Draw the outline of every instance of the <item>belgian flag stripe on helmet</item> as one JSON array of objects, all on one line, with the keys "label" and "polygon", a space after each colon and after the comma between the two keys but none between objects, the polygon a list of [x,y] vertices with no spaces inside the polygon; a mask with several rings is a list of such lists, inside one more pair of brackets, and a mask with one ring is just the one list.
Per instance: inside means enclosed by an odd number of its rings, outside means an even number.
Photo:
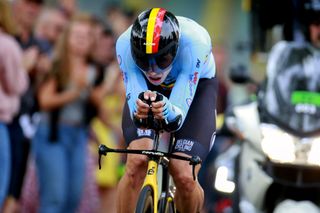
[{"label": "belgian flag stripe on helmet", "polygon": [[147,26],[146,45],[146,53],[149,54],[157,53],[158,51],[158,49],[160,37],[162,26],[164,16],[166,12],[166,10],[162,8],[153,8],[150,13]]}]

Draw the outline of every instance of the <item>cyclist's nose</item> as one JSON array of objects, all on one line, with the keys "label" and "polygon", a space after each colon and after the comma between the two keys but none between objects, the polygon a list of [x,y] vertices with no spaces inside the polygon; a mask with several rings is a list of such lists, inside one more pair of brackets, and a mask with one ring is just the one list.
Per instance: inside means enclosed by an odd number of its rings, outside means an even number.
[{"label": "cyclist's nose", "polygon": [[152,62],[154,63],[151,63],[151,66],[152,72],[156,72],[157,67],[156,63]]},{"label": "cyclist's nose", "polygon": [[156,72],[155,71],[153,68],[149,70],[148,73],[149,76],[156,76],[159,74]]},{"label": "cyclist's nose", "polygon": [[153,63],[151,63],[149,67],[149,70],[146,72],[150,75],[157,75],[156,69],[157,71],[157,65]]}]

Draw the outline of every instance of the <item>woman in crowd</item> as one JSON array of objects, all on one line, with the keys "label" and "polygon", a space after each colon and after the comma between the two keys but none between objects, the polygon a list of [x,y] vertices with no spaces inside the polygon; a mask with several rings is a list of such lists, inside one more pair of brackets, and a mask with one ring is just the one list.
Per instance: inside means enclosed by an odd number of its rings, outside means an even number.
[{"label": "woman in crowd", "polygon": [[22,51],[13,37],[14,32],[9,2],[5,0],[0,0],[0,104],[0,172],[1,170],[0,179],[0,211],[2,213],[3,203],[7,194],[10,174],[10,141],[7,127],[7,123],[11,122],[14,116],[19,111],[20,97],[26,90],[28,85],[27,72],[23,67],[22,56]]},{"label": "woman in crowd", "polygon": [[[125,148],[121,147],[122,137],[121,123],[122,105],[125,100],[125,93],[121,73],[115,57],[115,36],[109,26],[99,19],[95,18],[95,35],[94,50],[92,53],[92,59],[98,70],[98,76],[95,83],[99,87],[101,99],[100,108],[95,111],[94,118],[91,124],[91,129],[90,133],[92,142],[90,147],[91,151],[90,154],[93,159],[97,159],[98,155],[97,150],[99,144],[104,144],[110,147],[117,148]],[[102,164],[103,166],[101,170],[95,164],[95,180],[98,188],[100,205],[99,206],[97,212],[116,212],[116,205],[115,199],[116,187],[119,180],[119,172],[122,168],[120,155],[116,154],[109,158],[102,158]],[[90,112],[94,112],[91,108]]]},{"label": "woman in crowd", "polygon": [[85,110],[88,102],[97,103],[95,92],[93,85],[96,73],[95,68],[89,62],[89,56],[92,44],[92,24],[90,16],[85,14],[78,14],[73,18],[65,29],[58,44],[56,53],[51,72],[40,87],[38,94],[38,99],[42,114],[41,123],[32,143],[39,181],[40,193],[40,207],[39,212],[75,212],[78,206],[82,195],[85,173],[85,161],[88,123],[85,114]]}]

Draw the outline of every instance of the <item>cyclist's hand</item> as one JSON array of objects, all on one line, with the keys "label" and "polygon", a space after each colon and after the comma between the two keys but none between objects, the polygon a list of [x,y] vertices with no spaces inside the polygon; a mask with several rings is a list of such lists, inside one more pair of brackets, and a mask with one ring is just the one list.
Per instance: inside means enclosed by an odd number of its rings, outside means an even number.
[{"label": "cyclist's hand", "polygon": [[162,119],[166,118],[164,116],[165,107],[164,109],[165,103],[162,99],[162,101],[154,102],[152,102],[151,106],[152,105],[151,109],[155,118],[158,119],[162,120]]},{"label": "cyclist's hand", "polygon": [[[145,102],[150,102],[155,100],[156,96],[156,93],[148,90],[143,93],[143,98],[138,98],[136,102],[136,111],[134,115],[136,118],[140,119],[144,119],[148,117],[148,113],[150,109],[150,106]],[[143,99],[145,100],[140,100]]]},{"label": "cyclist's hand", "polygon": [[135,117],[139,119],[144,119],[148,117],[148,113],[150,108],[148,104],[143,102],[142,100],[138,99],[137,98],[136,105],[136,112],[134,114]]},{"label": "cyclist's hand", "polygon": [[161,120],[166,118],[168,111],[168,107],[170,104],[169,100],[163,95],[160,93],[156,93],[156,97],[154,102],[151,103],[151,109],[153,114],[155,118]]},{"label": "cyclist's hand", "polygon": [[146,101],[150,100],[152,102],[156,100],[157,94],[158,93],[148,90],[144,92],[144,98]]}]

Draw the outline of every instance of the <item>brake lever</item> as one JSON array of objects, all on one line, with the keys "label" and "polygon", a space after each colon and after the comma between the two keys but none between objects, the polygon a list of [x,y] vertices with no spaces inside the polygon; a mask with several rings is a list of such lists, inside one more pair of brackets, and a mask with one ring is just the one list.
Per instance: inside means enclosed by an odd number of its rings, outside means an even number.
[{"label": "brake lever", "polygon": [[98,162],[99,166],[99,170],[101,170],[101,157],[102,155],[106,156],[107,155],[107,151],[108,149],[105,145],[101,144],[100,146],[99,144],[99,157]]},{"label": "brake lever", "polygon": [[99,152],[99,157],[98,162],[99,166],[99,170],[101,170],[101,154]]},{"label": "brake lever", "polygon": [[200,157],[198,156],[192,156],[190,159],[189,165],[193,165],[192,166],[193,179],[195,182],[196,178],[195,169],[196,165],[201,164],[202,161]]}]

